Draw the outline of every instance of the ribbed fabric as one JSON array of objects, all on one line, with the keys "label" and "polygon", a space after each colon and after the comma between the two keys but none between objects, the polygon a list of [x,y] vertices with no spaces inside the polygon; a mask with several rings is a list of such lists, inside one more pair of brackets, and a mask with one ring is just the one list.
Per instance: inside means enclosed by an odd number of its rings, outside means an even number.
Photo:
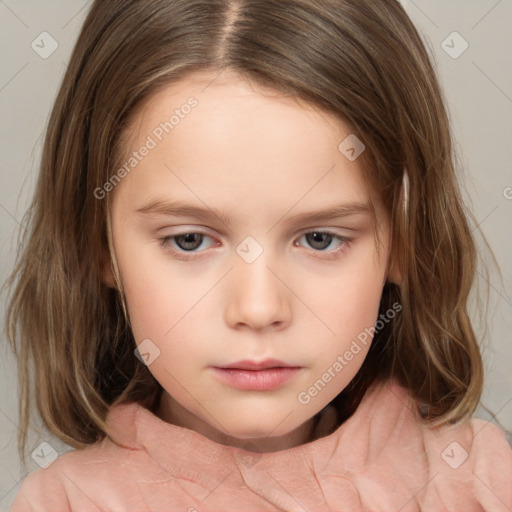
[{"label": "ribbed fabric", "polygon": [[[99,511],[126,512],[288,511],[293,512],[337,511],[350,512],[510,512],[512,508],[512,451],[502,430],[490,422],[474,419],[435,431],[424,426],[416,411],[417,405],[406,389],[392,381],[370,389],[353,415],[331,433],[304,445],[278,452],[259,454],[216,443],[193,431],[164,422],[150,411],[137,404],[120,405],[110,411],[107,420],[115,430],[112,437],[81,450],[73,450],[62,455],[47,468],[35,471],[25,478],[10,512],[95,512]],[[328,430],[329,407],[318,427]]]}]

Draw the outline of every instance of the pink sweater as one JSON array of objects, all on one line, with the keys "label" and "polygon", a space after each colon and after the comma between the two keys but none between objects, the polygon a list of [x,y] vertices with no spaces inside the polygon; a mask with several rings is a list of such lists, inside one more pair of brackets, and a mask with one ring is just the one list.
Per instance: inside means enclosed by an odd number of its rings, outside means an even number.
[{"label": "pink sweater", "polygon": [[47,468],[32,472],[24,481],[10,511],[94,512],[101,511],[131,512],[154,511],[204,512],[209,511],[307,511],[442,512],[510,512],[512,508],[512,451],[501,429],[491,423],[477,419],[435,432],[423,426],[412,411],[415,403],[406,390],[392,382],[372,389],[366,394],[355,414],[330,434],[298,447],[273,453],[258,454],[216,443],[193,431],[167,423],[137,404],[121,405],[111,410],[107,419],[116,428],[118,445],[108,438],[85,449],[72,451],[60,456]]}]

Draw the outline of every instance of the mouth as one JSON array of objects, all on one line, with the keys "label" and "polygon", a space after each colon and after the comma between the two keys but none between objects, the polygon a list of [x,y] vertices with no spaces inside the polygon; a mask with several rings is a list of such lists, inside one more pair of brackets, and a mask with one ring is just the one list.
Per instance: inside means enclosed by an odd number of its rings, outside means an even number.
[{"label": "mouth", "polygon": [[285,384],[299,373],[302,367],[288,364],[278,360],[268,359],[260,362],[246,360],[219,366],[212,367],[218,379],[222,382],[232,387],[243,390],[266,391],[277,389]]}]

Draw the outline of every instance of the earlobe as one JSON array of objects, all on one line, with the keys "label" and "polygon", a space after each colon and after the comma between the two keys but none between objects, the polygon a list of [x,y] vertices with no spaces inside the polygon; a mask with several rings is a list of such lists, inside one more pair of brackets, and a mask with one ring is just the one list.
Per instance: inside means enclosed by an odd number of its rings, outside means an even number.
[{"label": "earlobe", "polygon": [[400,286],[403,282],[402,272],[401,271],[399,262],[394,259],[391,260],[387,276],[387,281],[396,285]]},{"label": "earlobe", "polygon": [[103,259],[101,270],[101,280],[106,286],[110,288],[117,289],[115,281],[111,263],[109,255]]},{"label": "earlobe", "polygon": [[388,274],[388,276],[387,281],[397,285],[400,286],[402,283],[402,277],[400,271],[399,271],[400,270],[395,267],[397,266],[391,268]]}]

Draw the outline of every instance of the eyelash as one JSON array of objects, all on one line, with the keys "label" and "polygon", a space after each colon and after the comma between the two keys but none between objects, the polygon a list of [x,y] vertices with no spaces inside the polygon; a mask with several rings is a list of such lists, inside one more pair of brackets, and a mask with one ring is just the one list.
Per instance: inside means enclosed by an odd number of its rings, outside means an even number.
[{"label": "eyelash", "polygon": [[[339,254],[345,252],[350,246],[353,241],[353,238],[345,237],[328,230],[312,230],[302,234],[297,240],[299,240],[306,235],[315,233],[329,236],[339,240],[341,242],[338,248],[330,251],[311,249],[314,253],[322,254],[322,256],[314,256],[324,259],[333,259],[339,257]],[[171,242],[180,237],[188,235],[201,235],[205,237],[212,238],[206,233],[198,231],[189,231],[170,236],[159,238],[160,244],[158,244],[166,250],[174,254],[185,255],[189,254],[194,255],[200,254],[195,251],[185,251],[181,249],[176,249],[171,246]],[[185,256],[183,260],[190,260],[201,256]],[[295,246],[296,241],[294,241]]]}]

